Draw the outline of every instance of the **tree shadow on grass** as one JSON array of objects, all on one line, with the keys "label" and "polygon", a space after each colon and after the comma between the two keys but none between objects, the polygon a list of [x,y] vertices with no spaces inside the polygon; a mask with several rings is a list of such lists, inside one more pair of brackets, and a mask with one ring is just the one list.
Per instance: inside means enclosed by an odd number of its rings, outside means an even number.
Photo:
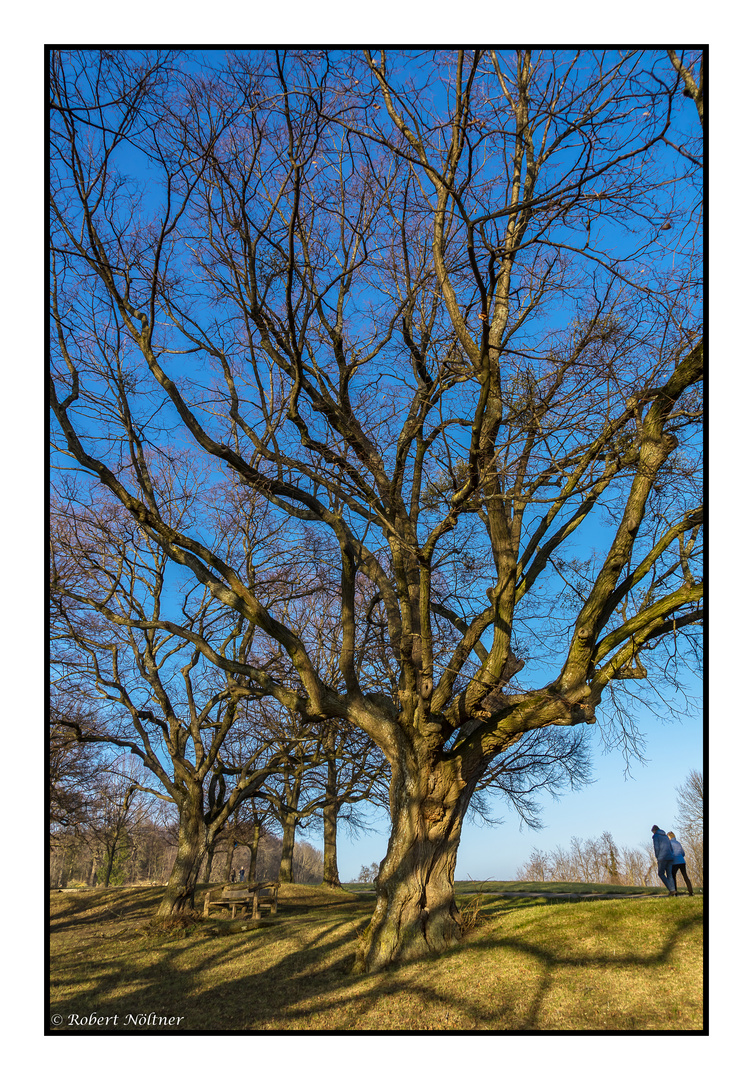
[{"label": "tree shadow on grass", "polygon": [[[541,1030],[545,1001],[556,983],[571,971],[628,972],[662,968],[682,937],[702,922],[702,914],[690,914],[663,936],[660,947],[649,954],[629,950],[609,955],[614,943],[606,933],[605,948],[594,955],[523,941],[497,925],[491,933],[474,937],[439,957],[411,962],[371,976],[351,974],[356,932],[366,927],[371,911],[354,912],[351,907],[330,912],[325,926],[300,904],[298,911],[284,912],[277,921],[229,936],[212,936],[213,919],[182,935],[153,940],[127,930],[124,939],[105,944],[111,955],[85,955],[72,949],[62,958],[61,1001],[52,1008],[66,1015],[119,1015],[121,1032],[126,1018],[150,1013],[184,1017],[179,1030],[305,1030],[310,1031],[429,1030]],[[459,986],[448,977],[448,966],[492,958],[512,953],[535,969],[525,1009],[521,1009],[522,986],[507,979],[491,1001],[478,1001],[467,979]],[[543,906],[546,901],[521,899],[488,905],[489,916]],[[83,1033],[81,1028],[66,1025],[68,1032]],[[289,936],[303,932],[300,942]],[[138,1028],[147,1034],[156,1029]]]},{"label": "tree shadow on grass", "polygon": [[352,922],[326,927],[310,933],[301,952],[285,952],[284,919],[275,926],[267,924],[225,936],[213,921],[192,931],[152,938],[132,931],[127,939],[114,943],[114,955],[89,955],[74,946],[59,954],[64,970],[60,988],[77,986],[82,989],[52,997],[52,1011],[63,1015],[69,1031],[78,1026],[68,1017],[119,1014],[121,1031],[129,1016],[151,1013],[186,1016],[182,1030],[221,1030],[252,1029],[271,1024],[294,1002],[314,994],[323,977],[328,983],[346,975],[352,964],[354,938]]},{"label": "tree shadow on grass", "polygon": [[[108,889],[99,890],[95,893],[87,891],[77,895],[67,895],[50,915],[50,928],[52,933],[79,929],[86,926],[91,926],[116,919],[148,919],[153,916],[155,908],[155,900],[161,900],[163,888],[146,887],[140,890],[129,889],[122,894]],[[50,898],[55,898],[56,894],[52,893]]]},{"label": "tree shadow on grass", "polygon": [[647,955],[623,950],[618,954],[615,946],[610,957],[607,944],[603,952],[588,956],[582,953],[562,956],[554,949],[524,941],[519,938],[495,935],[494,939],[467,943],[466,948],[471,952],[480,955],[502,949],[511,951],[520,957],[535,962],[539,967],[541,972],[539,985],[531,1000],[525,1019],[519,1026],[524,1030],[538,1030],[544,1003],[558,976],[569,971],[591,971],[599,974],[610,971],[659,971],[668,963],[681,939],[703,925],[703,916],[700,911],[689,914],[676,923],[668,934],[664,936],[661,946]]}]

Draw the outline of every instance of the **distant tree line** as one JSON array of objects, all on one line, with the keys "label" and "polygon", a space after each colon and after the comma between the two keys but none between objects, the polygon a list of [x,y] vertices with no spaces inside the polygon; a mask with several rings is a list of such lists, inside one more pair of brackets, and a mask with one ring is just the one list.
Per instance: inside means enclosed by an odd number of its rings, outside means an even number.
[{"label": "distant tree line", "polygon": [[[53,888],[82,886],[166,884],[172,870],[177,848],[177,828],[161,826],[158,822],[148,820],[135,829],[127,832],[122,839],[108,883],[106,879],[108,853],[105,845],[95,831],[76,835],[58,833],[50,850],[50,883]],[[241,847],[235,848],[231,840],[219,845],[212,875],[206,878],[207,860],[203,864],[201,877],[206,881],[225,880],[224,870],[232,855],[232,872],[239,878],[242,869],[246,880],[264,880],[278,877],[282,851],[282,838],[267,832],[261,839],[257,856],[256,876],[249,875],[249,856]],[[323,865],[322,852],[306,841],[297,841],[293,858],[293,880],[305,884],[321,884]]]},{"label": "distant tree line", "polygon": [[[541,881],[562,881],[643,886],[656,885],[656,862],[652,844],[650,840],[639,848],[618,847],[610,831],[604,831],[599,837],[584,840],[577,837],[572,837],[569,850],[559,846],[546,853],[535,848],[529,858],[517,871],[518,880]],[[704,851],[703,776],[699,771],[693,770],[678,790],[678,809],[675,822],[662,824],[666,831],[674,831],[684,848],[689,876],[694,885],[704,886]]]},{"label": "distant tree line", "polygon": [[[52,833],[49,857],[50,887],[102,886],[166,884],[172,871],[177,851],[177,822],[167,823],[147,813],[121,823],[120,831],[111,819],[109,832],[102,829],[102,821],[95,818],[77,831],[56,827]],[[264,880],[279,877],[283,846],[282,837],[265,829],[258,841],[253,868],[250,845],[234,840],[230,834],[218,843],[211,859],[204,858],[199,878],[205,883],[239,877],[242,870],[245,880]],[[292,878],[296,883],[322,884],[323,856],[321,851],[306,841],[298,840],[293,853]]]},{"label": "distant tree line", "polygon": [[[56,724],[52,714],[49,787],[50,809],[49,883],[54,889],[80,885],[97,886],[167,884],[173,872],[179,843],[179,817],[174,806],[145,789],[145,769],[127,756],[111,758],[90,744],[77,742],[68,726]],[[246,880],[261,880],[280,877],[285,851],[283,828],[271,815],[269,809],[251,800],[230,820],[200,864],[197,876],[203,883],[243,875]],[[301,883],[322,883],[324,864],[322,852],[300,838],[289,850],[289,880]]]}]

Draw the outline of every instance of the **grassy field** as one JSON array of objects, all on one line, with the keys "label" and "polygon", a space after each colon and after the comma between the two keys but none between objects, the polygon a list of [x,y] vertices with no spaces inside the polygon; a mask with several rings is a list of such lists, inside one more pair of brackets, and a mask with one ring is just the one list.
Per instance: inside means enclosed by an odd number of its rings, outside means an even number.
[{"label": "grassy field", "polygon": [[[626,895],[662,896],[666,894],[664,886],[649,887],[614,885],[598,885],[575,882],[548,881],[544,882],[500,881],[489,880],[487,881],[456,881],[455,886],[456,896],[496,895],[506,893],[545,893],[553,896],[577,894],[587,896]],[[373,885],[352,883],[346,887],[358,895],[375,895]]]},{"label": "grassy field", "polygon": [[[355,976],[350,972],[357,934],[366,926],[375,901],[367,887],[351,886],[343,893],[305,886],[281,886],[278,916],[255,924],[219,916],[167,933],[157,933],[148,926],[162,892],[162,888],[117,888],[51,894],[51,953],[50,1030],[63,1034],[109,1029],[144,1032],[277,1030],[282,1031],[545,1031],[549,1030],[692,1031],[703,1028],[703,896],[673,898],[645,889],[643,897],[577,901],[488,895],[496,891],[552,891],[552,883],[459,882],[459,906],[478,909],[478,920],[459,946],[443,955],[375,975]],[[603,893],[611,890],[589,885],[586,891]]]}]

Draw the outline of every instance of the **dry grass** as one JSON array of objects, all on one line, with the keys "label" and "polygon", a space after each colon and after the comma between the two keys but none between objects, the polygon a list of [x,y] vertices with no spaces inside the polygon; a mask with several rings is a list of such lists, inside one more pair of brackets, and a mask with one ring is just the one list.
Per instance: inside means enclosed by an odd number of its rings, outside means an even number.
[{"label": "dry grass", "polygon": [[219,917],[156,934],[149,924],[163,890],[128,888],[52,895],[51,976],[51,1013],[61,1018],[50,1030],[84,1032],[70,1017],[117,1018],[118,1031],[135,1030],[132,1018],[145,1017],[140,1030],[156,1032],[159,1017],[183,1017],[171,1030],[193,1031],[298,1030],[338,1031],[585,1030],[697,1031],[703,1029],[703,897],[653,897],[567,903],[533,899],[472,898],[464,903],[468,928],[462,944],[444,955],[374,975],[351,975],[357,934],[367,925],[374,898],[304,886],[281,887],[279,915],[256,924]]},{"label": "dry grass", "polygon": [[481,913],[481,907],[483,903],[483,895],[479,894],[464,901],[460,901],[457,905],[459,914],[459,918],[463,939],[473,930],[477,928],[482,920]]}]

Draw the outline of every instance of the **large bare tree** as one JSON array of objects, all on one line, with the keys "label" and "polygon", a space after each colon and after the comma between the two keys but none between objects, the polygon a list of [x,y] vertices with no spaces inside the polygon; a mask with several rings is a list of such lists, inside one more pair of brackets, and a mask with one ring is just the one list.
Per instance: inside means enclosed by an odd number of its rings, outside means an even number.
[{"label": "large bare tree", "polygon": [[[463,818],[474,792],[496,760],[546,728],[611,722],[632,739],[628,688],[683,684],[682,664],[692,663],[702,609],[699,472],[702,368],[698,125],[702,92],[698,49],[533,52],[528,51],[136,53],[51,54],[52,238],[52,401],[61,462],[72,459],[81,484],[108,488],[151,542],[253,628],[279,668],[243,660],[237,670],[250,687],[311,724],[343,719],[365,731],[390,762],[392,832],[378,878],[376,911],[355,960],[359,971],[442,950],[460,937],[452,880]],[[203,465],[201,488],[221,504],[225,478],[272,509],[291,536],[291,560],[318,559],[335,621],[337,668],[317,662],[319,641],[258,586],[253,560],[227,557],[213,520],[170,521],[169,462],[188,446]]]}]

